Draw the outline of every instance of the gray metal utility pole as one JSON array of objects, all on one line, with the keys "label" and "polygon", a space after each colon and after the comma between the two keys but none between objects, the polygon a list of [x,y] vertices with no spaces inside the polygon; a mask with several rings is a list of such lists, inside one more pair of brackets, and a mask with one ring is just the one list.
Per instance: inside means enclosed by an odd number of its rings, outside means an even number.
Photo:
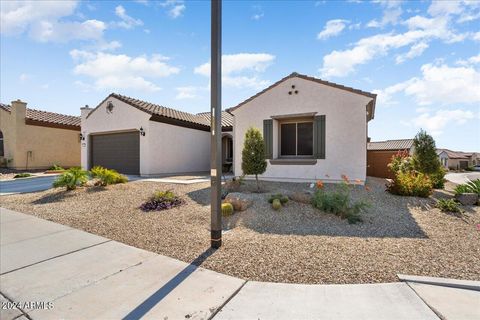
[{"label": "gray metal utility pole", "polygon": [[222,0],[211,0],[211,248],[219,248],[222,243],[222,227],[221,204],[221,186],[222,168],[221,145],[221,113],[222,109],[221,100],[221,58],[222,54],[221,49],[221,10]]}]

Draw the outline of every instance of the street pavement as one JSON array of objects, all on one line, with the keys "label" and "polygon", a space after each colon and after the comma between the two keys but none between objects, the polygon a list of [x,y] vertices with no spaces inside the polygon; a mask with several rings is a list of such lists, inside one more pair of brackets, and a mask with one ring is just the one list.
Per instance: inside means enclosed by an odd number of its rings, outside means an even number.
[{"label": "street pavement", "polygon": [[0,181],[0,196],[3,195],[22,193],[33,192],[45,190],[52,188],[52,184],[56,177],[56,174],[51,176],[38,177],[26,178],[22,178],[11,180]]},{"label": "street pavement", "polygon": [[442,286],[438,279],[428,284],[431,279],[406,278],[405,282],[378,284],[325,285],[285,284],[248,281],[197,267],[215,251],[207,250],[190,264],[123,244],[112,240],[11,210],[0,208],[0,301],[8,308],[0,310],[1,320],[34,319],[270,319],[423,319],[459,319],[480,319],[479,301],[480,293],[480,282],[461,281],[462,289],[455,288],[456,282],[448,279],[448,286]]},{"label": "street pavement", "polygon": [[449,181],[457,184],[461,184],[478,179],[480,179],[480,172],[460,172],[456,173],[455,172],[451,173],[447,173],[444,178]]}]

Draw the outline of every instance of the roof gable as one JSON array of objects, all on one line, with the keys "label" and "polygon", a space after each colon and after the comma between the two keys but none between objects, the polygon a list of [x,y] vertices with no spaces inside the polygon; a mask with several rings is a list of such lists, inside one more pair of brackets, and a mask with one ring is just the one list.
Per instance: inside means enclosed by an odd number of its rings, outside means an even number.
[{"label": "roof gable", "polygon": [[332,87],[338,89],[347,91],[352,93],[357,94],[371,98],[373,99],[368,105],[369,109],[370,107],[369,114],[371,120],[374,116],[375,105],[376,99],[376,94],[371,93],[357,89],[345,86],[313,77],[312,77],[294,72],[289,75],[281,79],[270,86],[261,91],[247,99],[235,106],[226,110],[229,112],[233,112],[244,105],[258,97],[282,83],[289,79],[294,78],[298,78],[310,81]]},{"label": "roof gable", "polygon": [[413,146],[413,139],[399,139],[397,140],[387,140],[383,141],[369,142],[367,145],[367,150],[376,150],[380,151],[395,150],[408,150],[412,148]]}]

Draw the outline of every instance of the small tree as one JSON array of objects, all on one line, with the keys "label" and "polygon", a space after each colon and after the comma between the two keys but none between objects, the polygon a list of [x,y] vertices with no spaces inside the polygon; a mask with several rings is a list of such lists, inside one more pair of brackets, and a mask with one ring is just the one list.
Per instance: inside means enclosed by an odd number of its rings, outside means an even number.
[{"label": "small tree", "polygon": [[246,131],[245,137],[244,144],[242,152],[242,170],[244,174],[251,175],[255,175],[257,186],[257,191],[260,191],[259,183],[258,178],[258,174],[264,173],[267,167],[267,163],[265,157],[265,150],[264,141],[262,135],[258,129],[251,127]]},{"label": "small tree", "polygon": [[436,147],[434,139],[425,131],[422,128],[419,133],[415,136],[414,141],[414,153],[413,157],[416,170],[422,173],[427,174],[431,178],[434,188],[443,188],[445,171],[442,167],[440,161],[436,152]]}]

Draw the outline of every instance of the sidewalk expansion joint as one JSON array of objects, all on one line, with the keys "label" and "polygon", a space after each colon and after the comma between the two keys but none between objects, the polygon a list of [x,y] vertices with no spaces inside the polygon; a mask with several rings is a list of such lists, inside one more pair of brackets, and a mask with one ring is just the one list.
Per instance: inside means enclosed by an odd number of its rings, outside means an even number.
[{"label": "sidewalk expansion joint", "polygon": [[208,320],[212,320],[230,301],[240,292],[247,283],[250,280],[245,280],[239,288],[225,301],[216,309],[208,319]]}]

